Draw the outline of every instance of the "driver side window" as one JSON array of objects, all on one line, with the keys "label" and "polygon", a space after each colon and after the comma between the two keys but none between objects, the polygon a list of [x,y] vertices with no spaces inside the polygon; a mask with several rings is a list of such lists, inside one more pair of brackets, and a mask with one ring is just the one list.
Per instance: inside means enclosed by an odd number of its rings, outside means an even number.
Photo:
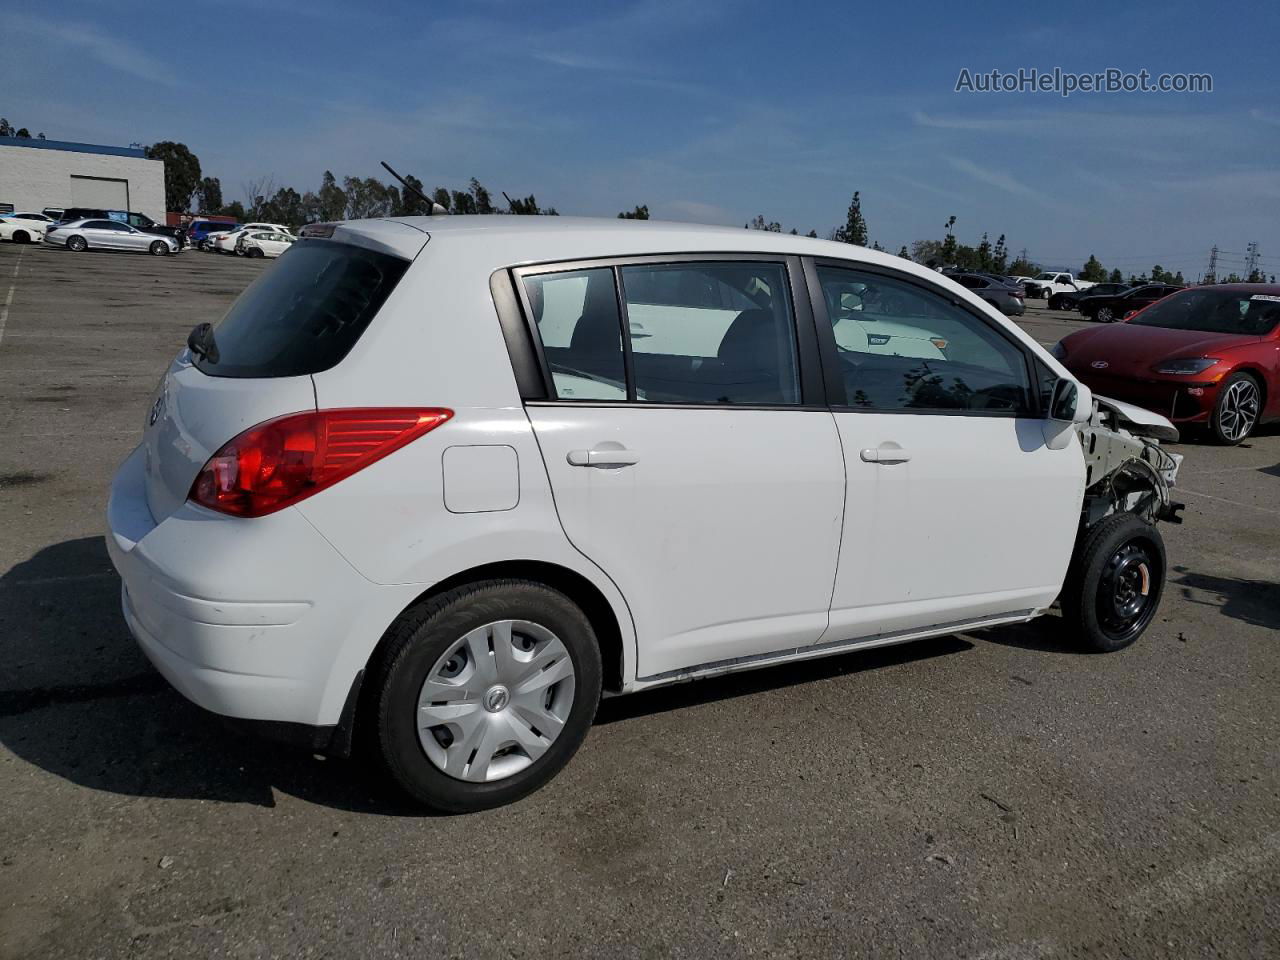
[{"label": "driver side window", "polygon": [[1034,416],[1032,387],[1024,352],[983,320],[959,306],[939,291],[891,277],[850,269],[820,266],[818,271],[840,361],[848,408],[888,412],[921,412],[1005,416]]}]

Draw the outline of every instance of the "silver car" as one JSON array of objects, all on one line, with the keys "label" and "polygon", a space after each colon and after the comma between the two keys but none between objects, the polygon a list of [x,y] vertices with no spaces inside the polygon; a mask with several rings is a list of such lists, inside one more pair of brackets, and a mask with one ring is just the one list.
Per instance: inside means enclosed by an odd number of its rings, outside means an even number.
[{"label": "silver car", "polygon": [[58,224],[47,229],[45,238],[46,243],[61,245],[74,252],[81,252],[87,249],[146,252],[159,256],[179,253],[179,243],[173,238],[143,232],[123,222],[103,219],[84,219]]}]

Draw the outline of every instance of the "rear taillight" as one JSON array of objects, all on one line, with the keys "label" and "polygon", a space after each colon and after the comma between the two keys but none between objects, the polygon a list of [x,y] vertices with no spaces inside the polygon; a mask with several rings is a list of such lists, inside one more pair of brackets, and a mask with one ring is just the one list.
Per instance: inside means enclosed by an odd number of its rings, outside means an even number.
[{"label": "rear taillight", "polygon": [[188,499],[215,511],[241,517],[260,517],[298,502],[386,456],[447,421],[454,413],[445,408],[365,408],[314,411],[283,416],[252,427],[229,441],[212,456],[196,478]]}]

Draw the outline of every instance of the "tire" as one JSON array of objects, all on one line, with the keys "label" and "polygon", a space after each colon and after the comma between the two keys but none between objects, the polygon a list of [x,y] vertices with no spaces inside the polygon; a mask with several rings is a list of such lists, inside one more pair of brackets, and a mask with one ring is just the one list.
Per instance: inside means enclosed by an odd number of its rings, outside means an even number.
[{"label": "tire", "polygon": [[1209,422],[1209,431],[1215,442],[1221,445],[1237,445],[1246,439],[1256,426],[1259,420],[1262,406],[1262,389],[1256,378],[1247,373],[1239,372],[1232,375],[1220,386]]},{"label": "tire", "polygon": [[252,259],[261,258],[264,256],[264,252],[259,248],[248,248],[245,253],[247,257]]},{"label": "tire", "polygon": [[1099,306],[1094,313],[1093,318],[1100,322],[1109,323],[1114,321],[1114,313],[1110,307]]},{"label": "tire", "polygon": [[[602,671],[598,641],[584,613],[563,594],[535,582],[497,579],[455,589],[405,613],[387,633],[371,667],[362,715],[374,752],[393,781],[413,799],[434,810],[451,813],[471,812],[511,803],[540,788],[560,771],[580,746],[593,721],[601,693]],[[541,670],[535,665],[543,658],[553,658]],[[549,684],[542,678],[554,674],[558,679]],[[545,735],[559,723],[559,732]]]},{"label": "tire", "polygon": [[1084,648],[1092,652],[1114,652],[1132,644],[1143,634],[1155,617],[1164,588],[1167,564],[1163,540],[1156,527],[1132,514],[1122,513],[1109,516],[1084,533],[1071,564],[1061,597],[1061,605],[1064,621]]},{"label": "tire", "polygon": [[12,242],[20,244],[26,244],[32,241],[28,232],[24,230],[17,230],[12,235]]},{"label": "tire", "polygon": [[153,241],[149,248],[149,252],[154,256],[167,256],[170,252],[168,244],[162,241]]},{"label": "tire", "polygon": [[1062,310],[1070,309],[1070,305],[1066,303],[1065,298],[1060,295],[1049,298],[1048,305],[1049,309]]},{"label": "tire", "polygon": [[67,240],[66,246],[68,250],[75,252],[82,252],[87,249],[88,245],[86,240],[80,236],[73,236]]}]

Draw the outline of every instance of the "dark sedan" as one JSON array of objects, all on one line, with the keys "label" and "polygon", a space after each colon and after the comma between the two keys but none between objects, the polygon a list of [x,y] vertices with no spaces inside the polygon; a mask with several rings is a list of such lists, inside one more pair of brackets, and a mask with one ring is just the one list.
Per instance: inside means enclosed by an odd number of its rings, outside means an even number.
[{"label": "dark sedan", "polygon": [[1022,316],[1025,311],[1025,289],[1020,285],[1016,285],[1004,279],[990,275],[974,273],[948,273],[949,278],[971,290],[980,298],[1004,314],[1011,316]]},{"label": "dark sedan", "polygon": [[1096,296],[1081,300],[1078,305],[1081,313],[1087,318],[1103,322],[1112,322],[1144,308],[1161,299],[1184,288],[1165,284],[1148,284],[1142,286],[1131,288],[1117,294]]},{"label": "dark sedan", "polygon": [[1218,443],[1239,444],[1260,423],[1280,417],[1280,285],[1232,284],[1181,289],[1116,325],[1078,330],[1061,340],[1051,351],[1071,372],[1095,392],[1159,412],[1177,424],[1205,425]]},{"label": "dark sedan", "polygon": [[1119,283],[1103,282],[1081,290],[1068,291],[1053,294],[1049,297],[1047,305],[1050,309],[1061,309],[1065,310],[1076,309],[1083,300],[1096,296],[1111,296],[1121,294],[1133,288],[1128,283]]}]

